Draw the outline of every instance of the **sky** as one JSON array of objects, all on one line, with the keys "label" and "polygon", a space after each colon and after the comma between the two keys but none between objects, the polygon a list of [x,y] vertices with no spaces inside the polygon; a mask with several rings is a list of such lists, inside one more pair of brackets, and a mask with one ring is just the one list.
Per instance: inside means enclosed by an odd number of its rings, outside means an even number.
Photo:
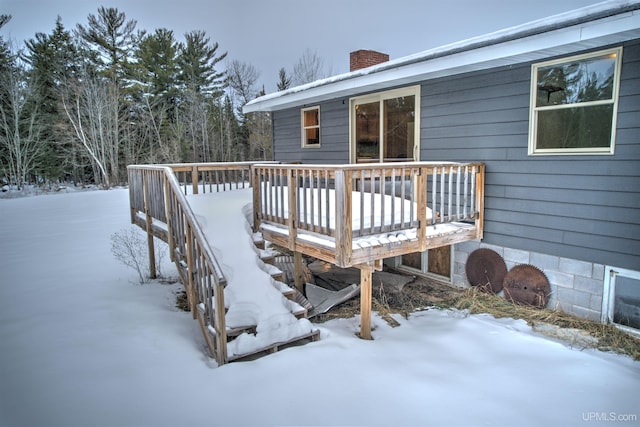
[{"label": "sky", "polygon": [[228,52],[228,60],[237,60],[251,64],[261,73],[260,80],[268,93],[274,91],[278,78],[278,70],[282,67],[290,71],[307,48],[316,53],[325,62],[325,74],[334,75],[349,71],[349,52],[360,49],[370,49],[389,54],[391,60],[436,47],[598,3],[598,0],[537,0],[533,3],[515,0],[366,0],[322,0],[306,4],[293,0],[180,0],[0,0],[0,13],[12,15],[12,19],[0,32],[3,37],[15,40],[19,46],[23,40],[33,38],[37,32],[51,33],[58,15],[67,29],[74,29],[78,23],[86,25],[88,14],[97,14],[99,6],[114,7],[139,23],[137,28],[151,32],[158,28],[169,28],[181,40],[184,33],[196,30],[204,30],[213,42],[219,42],[219,52]]}]

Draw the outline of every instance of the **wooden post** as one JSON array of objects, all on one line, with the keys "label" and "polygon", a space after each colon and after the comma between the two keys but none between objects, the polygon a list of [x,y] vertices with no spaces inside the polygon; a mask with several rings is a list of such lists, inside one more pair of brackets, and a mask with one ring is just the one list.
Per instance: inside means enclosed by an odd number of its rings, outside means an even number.
[{"label": "wooden post", "polygon": [[137,207],[135,205],[135,194],[139,189],[135,186],[136,178],[140,173],[140,171],[131,169],[128,168],[128,180],[130,188],[129,191],[130,206],[131,224],[135,224],[135,219],[137,211]]},{"label": "wooden post", "polygon": [[194,291],[195,289],[193,277],[195,267],[194,258],[194,250],[193,245],[195,244],[192,229],[188,222],[186,225],[186,230],[187,262],[187,275],[188,279],[187,288],[187,293],[193,318],[196,320],[197,316],[196,312],[197,308],[196,296]]},{"label": "wooden post", "polygon": [[[427,239],[427,234],[426,232],[428,223],[427,212],[428,205],[427,200],[427,179],[428,169],[422,166],[419,170],[419,174],[417,178],[417,204],[419,224],[418,237],[420,244],[420,249],[422,253],[428,248]],[[433,210],[431,214],[432,215],[431,222],[435,213]]]},{"label": "wooden post", "polygon": [[302,253],[294,250],[294,280],[295,286],[304,296],[305,275],[304,277],[303,264]]},{"label": "wooden post", "polygon": [[260,220],[261,198],[261,192],[260,169],[255,166],[251,166],[251,178],[253,190],[253,231],[258,232],[260,228]]},{"label": "wooden post", "polygon": [[144,207],[146,222],[146,228],[148,245],[149,265],[149,277],[152,279],[156,279],[156,267],[155,260],[154,239],[152,231],[152,218],[150,214],[149,203],[148,187],[146,179],[143,179],[143,193]]},{"label": "wooden post", "polygon": [[335,187],[336,201],[335,224],[336,260],[335,264],[339,267],[344,268],[351,266],[352,244],[352,176],[350,171],[335,170]]},{"label": "wooden post", "polygon": [[198,194],[198,169],[197,165],[193,165],[191,175],[192,173],[192,185],[193,195]]},{"label": "wooden post", "polygon": [[167,241],[169,249],[170,259],[171,261],[175,261],[175,247],[173,235],[173,221],[171,207],[171,200],[172,194],[170,190],[166,172],[163,172],[162,177],[163,189],[165,205],[165,212],[167,228]]},{"label": "wooden post", "polygon": [[[298,187],[298,182],[295,170],[291,170],[288,179],[288,227],[289,231],[288,242],[288,249],[289,249],[295,252],[294,259],[298,263],[296,256],[299,255],[295,250],[297,236],[298,216],[298,203],[297,199]],[[298,272],[294,270],[296,278],[296,286],[302,291],[302,290],[298,285]],[[300,257],[300,274],[302,274],[302,261]],[[293,267],[297,268],[296,263]],[[303,282],[299,285],[302,286]]]},{"label": "wooden post", "polygon": [[485,169],[485,165],[481,163],[478,167],[476,182],[476,207],[477,211],[475,225],[476,223],[476,239],[483,239],[484,215],[484,191]]},{"label": "wooden post", "polygon": [[214,328],[216,332],[216,359],[219,366],[227,363],[227,344],[226,321],[225,314],[224,291],[224,284],[221,283],[214,286],[214,298],[215,306],[214,310],[215,322]]},{"label": "wooden post", "polygon": [[373,266],[369,263],[365,264],[359,265],[360,273],[360,294],[361,300],[360,304],[361,318],[361,325],[360,338],[368,340],[372,340],[371,331],[371,317],[372,295],[372,278]]}]

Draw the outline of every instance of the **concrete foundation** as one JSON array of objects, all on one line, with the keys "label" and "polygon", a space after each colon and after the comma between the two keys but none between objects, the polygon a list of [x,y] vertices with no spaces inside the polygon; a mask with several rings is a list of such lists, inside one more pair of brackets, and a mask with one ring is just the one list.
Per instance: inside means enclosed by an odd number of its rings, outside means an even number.
[{"label": "concrete foundation", "polygon": [[549,280],[551,287],[551,296],[547,308],[556,309],[595,321],[600,321],[601,317],[604,282],[604,265],[565,258],[544,254],[496,246],[482,243],[478,241],[469,241],[455,245],[454,258],[454,270],[452,276],[452,284],[458,287],[469,287],[465,271],[466,261],[470,253],[479,248],[486,248],[494,250],[504,258],[508,270],[519,264],[530,264],[536,266],[544,272]]}]

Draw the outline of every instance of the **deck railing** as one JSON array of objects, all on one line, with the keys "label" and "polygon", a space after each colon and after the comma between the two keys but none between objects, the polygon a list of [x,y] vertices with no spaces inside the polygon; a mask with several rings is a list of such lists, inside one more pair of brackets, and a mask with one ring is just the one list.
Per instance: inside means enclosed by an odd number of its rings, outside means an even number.
[{"label": "deck railing", "polygon": [[[155,272],[153,236],[157,236],[168,243],[171,257],[176,264],[186,291],[193,316],[198,320],[210,352],[221,365],[228,362],[224,291],[227,281],[219,264],[187,201],[186,195],[253,187],[254,229],[260,228],[267,239],[292,249],[299,265],[303,253],[331,262],[340,267],[358,266],[361,270],[362,282],[370,284],[372,269],[381,267],[381,259],[451,244],[475,238],[483,238],[484,165],[480,163],[436,163],[426,162],[341,165],[291,165],[246,162],[242,163],[221,163],[129,166],[131,220],[148,232],[150,271]],[[364,337],[369,333],[364,320],[362,326]],[[362,306],[370,310],[370,303],[363,299]]]},{"label": "deck railing", "polygon": [[329,240],[335,247],[335,261],[333,250],[327,252],[320,249],[313,254],[332,262],[341,267],[348,267],[359,261],[385,258],[394,255],[385,249],[378,253],[369,249],[366,258],[353,257],[354,238],[366,245],[364,238],[376,236],[385,239],[398,239],[412,242],[399,249],[399,254],[451,244],[452,240],[437,233],[446,224],[473,224],[466,228],[467,235],[472,232],[475,238],[481,238],[483,227],[484,165],[480,163],[452,163],[412,162],[402,163],[339,165],[257,165],[253,166],[254,216],[254,228],[262,224],[286,230],[286,237],[279,241],[294,251],[304,242]]},{"label": "deck railing", "polygon": [[226,332],[224,290],[227,282],[222,270],[186,199],[185,194],[223,191],[248,187],[250,180],[251,163],[223,163],[128,166],[130,194],[131,221],[147,231],[149,238],[149,248],[150,270],[155,273],[153,239],[153,234],[168,243],[171,258],[177,265],[187,296],[193,316],[198,319],[210,352],[220,365],[227,362]]}]

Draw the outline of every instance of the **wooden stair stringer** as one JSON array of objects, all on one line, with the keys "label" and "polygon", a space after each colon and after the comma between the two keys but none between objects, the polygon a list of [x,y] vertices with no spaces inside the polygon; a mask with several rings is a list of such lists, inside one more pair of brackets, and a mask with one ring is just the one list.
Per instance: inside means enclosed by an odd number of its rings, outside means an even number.
[{"label": "wooden stair stringer", "polygon": [[314,342],[320,340],[320,331],[316,329],[306,334],[282,342],[278,342],[253,350],[253,351],[237,355],[228,356],[228,361],[238,361],[252,357],[257,357],[264,355],[272,354],[280,350],[297,345],[302,345],[310,342]]}]

